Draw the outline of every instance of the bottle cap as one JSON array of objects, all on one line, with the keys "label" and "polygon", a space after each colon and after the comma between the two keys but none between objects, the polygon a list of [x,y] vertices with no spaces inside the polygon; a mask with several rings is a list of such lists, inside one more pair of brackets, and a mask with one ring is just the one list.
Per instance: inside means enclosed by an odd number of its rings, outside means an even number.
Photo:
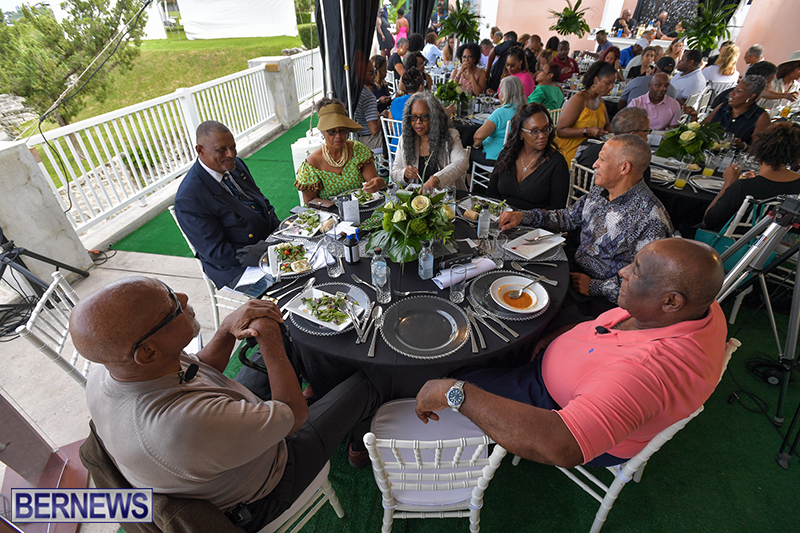
[{"label": "bottle cap", "polygon": [[375,247],[374,250],[374,252],[376,255],[381,253],[382,251],[380,247]]},{"label": "bottle cap", "polygon": [[425,239],[427,240],[422,240],[421,242],[424,247],[426,247],[430,246],[430,240],[429,240]]}]

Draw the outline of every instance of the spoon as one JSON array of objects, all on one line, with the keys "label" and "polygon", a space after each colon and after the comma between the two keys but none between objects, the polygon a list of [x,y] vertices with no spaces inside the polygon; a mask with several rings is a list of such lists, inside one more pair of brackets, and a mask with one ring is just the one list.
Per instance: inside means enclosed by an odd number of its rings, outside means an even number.
[{"label": "spoon", "polygon": [[531,286],[538,282],[538,280],[535,280],[530,283],[521,289],[513,290],[508,292],[507,295],[512,299],[519,299],[522,295],[525,290],[526,289]]},{"label": "spoon", "polygon": [[374,357],[375,353],[375,345],[376,341],[381,325],[381,318],[383,313],[383,309],[380,305],[374,308],[372,315],[373,317],[374,327],[374,331],[373,336],[368,353],[368,357]]}]

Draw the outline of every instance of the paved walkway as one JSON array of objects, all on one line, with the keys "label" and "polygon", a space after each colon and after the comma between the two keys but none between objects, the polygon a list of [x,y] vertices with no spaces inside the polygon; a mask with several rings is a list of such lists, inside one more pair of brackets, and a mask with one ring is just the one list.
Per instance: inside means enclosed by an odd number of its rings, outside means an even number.
[{"label": "paved walkway", "polygon": [[[85,438],[88,434],[89,415],[83,389],[28,342],[20,338],[0,345],[3,370],[0,374],[0,394],[9,399],[24,413],[55,448]],[[156,277],[162,280],[175,290],[186,293],[202,327],[203,338],[207,340],[213,336],[213,322],[210,299],[198,265],[194,259],[119,251],[105,263],[92,269],[90,277],[76,281],[73,285],[79,297],[84,297],[109,283],[128,276],[141,275]],[[80,529],[85,533],[108,533],[117,531],[117,524],[85,524]],[[6,467],[0,462],[0,480]]]}]

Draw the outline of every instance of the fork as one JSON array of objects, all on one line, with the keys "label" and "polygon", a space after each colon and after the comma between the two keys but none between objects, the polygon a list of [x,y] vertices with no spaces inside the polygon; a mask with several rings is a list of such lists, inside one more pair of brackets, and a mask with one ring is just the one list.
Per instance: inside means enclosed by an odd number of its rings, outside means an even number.
[{"label": "fork", "polygon": [[351,278],[354,282],[366,285],[368,287],[377,292],[377,291],[376,287],[360,278],[354,273],[351,273]]},{"label": "fork", "polygon": [[536,281],[548,284],[553,286],[557,286],[558,282],[554,280],[549,279],[542,275],[533,273],[525,269],[516,261],[512,261],[512,266],[515,270],[536,276]]}]

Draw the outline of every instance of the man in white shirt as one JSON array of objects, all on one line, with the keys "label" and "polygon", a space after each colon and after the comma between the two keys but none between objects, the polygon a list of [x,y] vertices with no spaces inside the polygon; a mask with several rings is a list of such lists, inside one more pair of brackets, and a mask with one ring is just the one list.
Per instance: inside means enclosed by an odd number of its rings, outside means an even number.
[{"label": "man in white shirt", "polygon": [[699,68],[702,61],[702,53],[698,50],[687,50],[683,55],[675,68],[680,72],[672,78],[671,84],[676,89],[678,102],[683,105],[688,97],[701,92],[705,87],[707,81]]},{"label": "man in white shirt", "polygon": [[748,48],[744,55],[744,60],[747,65],[743,73],[743,76],[747,74],[749,69],[752,65],[756,63],[764,60],[764,47],[759,44],[754,44]]},{"label": "man in white shirt", "polygon": [[480,42],[481,54],[478,64],[482,69],[487,69],[489,56],[493,49],[493,45],[491,39],[484,39]]}]

